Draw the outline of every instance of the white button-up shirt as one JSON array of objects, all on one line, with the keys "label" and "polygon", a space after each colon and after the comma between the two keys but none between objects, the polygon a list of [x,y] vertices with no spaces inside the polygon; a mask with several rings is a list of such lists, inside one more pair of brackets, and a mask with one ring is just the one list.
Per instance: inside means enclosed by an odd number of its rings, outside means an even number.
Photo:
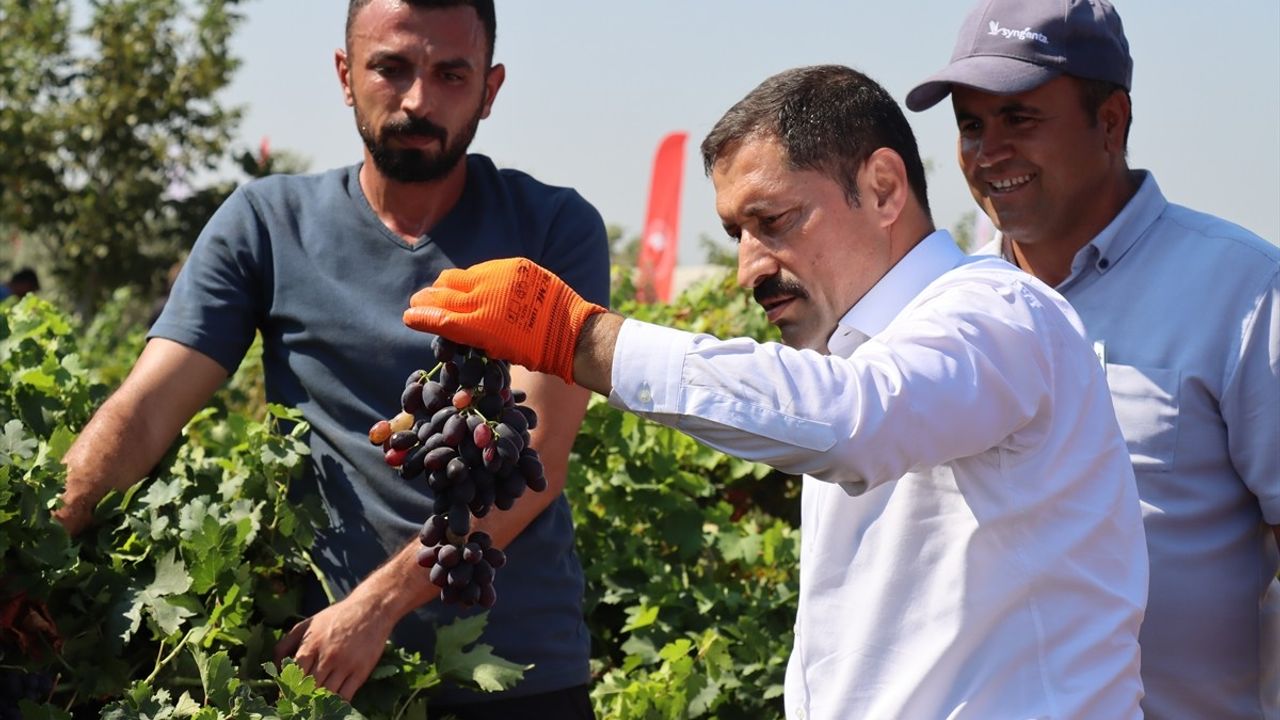
[{"label": "white button-up shirt", "polygon": [[[1075,255],[1071,273],[1056,289],[1070,301],[1103,359],[1121,429],[1127,441],[1142,501],[1151,567],[1150,598],[1141,636],[1145,712],[1149,718],[1280,719],[1280,691],[1276,687],[1280,657],[1280,557],[1267,523],[1280,525],[1280,249],[1232,223],[1167,202],[1152,175],[1142,172],[1140,189],[1111,223]],[[998,241],[981,252],[999,252]],[[1261,685],[1268,671],[1272,686]]]},{"label": "white button-up shirt", "polygon": [[800,593],[795,642],[787,673],[785,699],[789,717],[808,720],[974,718],[1139,718],[1140,687],[1137,636],[1146,596],[1147,561],[1135,483],[1101,370],[1073,312],[1059,295],[1000,259],[967,260],[944,231],[924,239],[845,315],[828,343],[831,355],[739,338],[726,341],[627,320],[615,348],[611,403],[686,432],[716,449],[805,476],[802,499]]}]

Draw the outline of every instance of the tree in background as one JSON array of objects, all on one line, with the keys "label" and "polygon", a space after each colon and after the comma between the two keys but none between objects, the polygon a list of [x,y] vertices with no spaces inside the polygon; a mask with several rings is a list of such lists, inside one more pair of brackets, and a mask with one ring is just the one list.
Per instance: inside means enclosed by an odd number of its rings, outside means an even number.
[{"label": "tree in background", "polygon": [[235,182],[212,180],[200,188],[190,186],[201,174],[210,175],[223,162],[241,111],[221,107],[215,95],[229,84],[238,63],[228,52],[230,36],[241,18],[235,10],[240,0],[90,0],[87,22],[74,26],[69,0],[0,0],[0,41],[5,60],[0,66],[0,228],[21,234],[41,247],[40,265],[51,274],[81,315],[88,316],[118,287],[131,286],[150,294],[160,287],[166,270],[180,257],[214,209],[234,188]]}]

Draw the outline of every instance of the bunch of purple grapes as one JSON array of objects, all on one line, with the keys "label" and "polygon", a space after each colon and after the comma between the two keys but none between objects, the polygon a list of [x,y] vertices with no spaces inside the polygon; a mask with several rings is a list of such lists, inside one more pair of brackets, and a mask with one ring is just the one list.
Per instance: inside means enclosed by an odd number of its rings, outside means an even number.
[{"label": "bunch of purple grapes", "polygon": [[527,488],[539,492],[548,487],[542,464],[530,441],[530,430],[537,426],[536,412],[524,405],[525,393],[510,387],[510,366],[506,361],[489,359],[480,351],[437,336],[432,347],[439,364],[434,371],[417,370],[408,377],[401,399],[402,413],[374,424],[369,433],[370,442],[383,447],[386,463],[399,469],[401,476],[412,482],[424,476],[433,494],[433,511],[419,534],[424,547],[418,558],[419,564],[429,569],[432,582],[442,589],[443,601],[491,608],[497,598],[493,588],[494,571],[505,564],[505,556],[484,532],[471,532],[471,517],[482,518],[494,507],[508,511]]}]

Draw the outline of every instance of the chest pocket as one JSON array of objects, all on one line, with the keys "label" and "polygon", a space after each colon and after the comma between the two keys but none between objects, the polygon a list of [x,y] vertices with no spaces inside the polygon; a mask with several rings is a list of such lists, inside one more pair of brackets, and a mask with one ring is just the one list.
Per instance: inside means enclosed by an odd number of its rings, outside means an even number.
[{"label": "chest pocket", "polygon": [[1179,370],[1128,366],[1108,363],[1106,367],[1106,379],[1111,392],[1116,415],[1128,448],[1135,471],[1168,472],[1173,468],[1177,436]]}]

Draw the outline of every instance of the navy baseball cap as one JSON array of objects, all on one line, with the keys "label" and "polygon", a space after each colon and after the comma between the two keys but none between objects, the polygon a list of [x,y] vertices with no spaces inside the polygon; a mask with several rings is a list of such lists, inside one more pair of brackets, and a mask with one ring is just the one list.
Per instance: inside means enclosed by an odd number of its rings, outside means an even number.
[{"label": "navy baseball cap", "polygon": [[928,109],[950,94],[953,83],[1000,95],[1027,92],[1062,74],[1086,79],[1107,81],[1131,89],[1132,61],[1120,18],[1111,4],[1105,0],[980,0],[963,23],[950,64],[907,93],[905,104],[912,112]]}]

